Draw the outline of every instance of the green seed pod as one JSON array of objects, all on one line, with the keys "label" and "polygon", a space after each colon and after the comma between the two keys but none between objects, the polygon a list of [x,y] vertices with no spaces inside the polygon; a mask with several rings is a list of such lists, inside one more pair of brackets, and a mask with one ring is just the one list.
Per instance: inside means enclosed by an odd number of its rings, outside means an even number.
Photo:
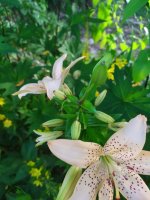
[{"label": "green seed pod", "polygon": [[107,90],[103,90],[97,97],[95,100],[95,104],[94,102],[95,106],[96,106],[100,105],[104,99],[107,93]]},{"label": "green seed pod", "polygon": [[75,121],[74,121],[71,127],[71,138],[75,140],[76,140],[80,137],[81,129],[81,123],[77,120]]},{"label": "green seed pod", "polygon": [[64,124],[64,120],[60,119],[54,119],[50,120],[42,124],[42,126],[47,127],[56,127],[60,126]]},{"label": "green seed pod", "polygon": [[113,123],[115,120],[109,115],[105,113],[100,111],[96,111],[95,114],[95,116],[97,119],[106,123]]},{"label": "green seed pod", "polygon": [[74,166],[71,166],[66,175],[63,181],[62,185],[60,189],[57,197],[56,200],[68,200],[71,196],[79,179],[82,173],[82,169]]}]

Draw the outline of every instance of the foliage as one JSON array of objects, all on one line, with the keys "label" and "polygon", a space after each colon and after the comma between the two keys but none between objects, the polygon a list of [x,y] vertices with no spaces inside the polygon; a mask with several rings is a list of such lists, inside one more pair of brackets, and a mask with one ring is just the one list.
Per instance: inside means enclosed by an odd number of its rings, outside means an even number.
[{"label": "foliage", "polygon": [[[33,132],[34,129],[41,129],[43,132],[48,130],[40,125],[48,120],[60,117],[65,120],[65,124],[62,128],[65,133],[65,138],[71,138],[71,124],[78,118],[82,125],[82,129],[81,139],[87,141],[93,141],[103,145],[113,133],[105,122],[100,121],[94,117],[95,109],[94,103],[96,96],[107,88],[107,94],[104,100],[96,109],[111,115],[117,121],[127,121],[133,117],[140,113],[146,115],[148,119],[148,125],[150,122],[150,83],[149,79],[150,69],[150,14],[148,1],[131,0],[128,4],[120,0],[116,1],[110,0],[101,1],[97,0],[88,1],[82,0],[72,1],[68,0],[64,1],[52,0],[0,0],[0,93],[0,172],[1,176],[0,181],[0,198],[8,200],[55,199],[64,176],[68,168],[66,164],[51,155],[46,145],[35,148],[35,140],[36,136]],[[12,96],[22,85],[40,80],[51,73],[54,60],[64,53],[68,54],[67,61],[65,61],[65,67],[71,61],[82,55],[86,56],[85,60],[76,64],[65,81],[74,94],[69,96],[67,100],[61,101],[57,99],[49,101],[45,95],[29,95],[20,100],[16,97]],[[148,134],[147,139],[146,147],[149,151],[150,140]],[[143,177],[149,187],[150,183],[147,177]]]}]

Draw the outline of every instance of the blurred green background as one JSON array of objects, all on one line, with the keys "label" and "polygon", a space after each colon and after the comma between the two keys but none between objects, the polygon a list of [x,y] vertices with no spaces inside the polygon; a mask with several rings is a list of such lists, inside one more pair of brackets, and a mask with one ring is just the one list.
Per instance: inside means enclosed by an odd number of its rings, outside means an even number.
[{"label": "blurred green background", "polygon": [[[56,105],[53,101],[49,101],[44,95],[28,95],[20,100],[11,94],[15,92],[24,84],[37,81],[45,76],[50,74],[54,61],[65,52],[68,56],[65,66],[71,61],[82,55],[86,56],[85,61],[77,64],[72,70],[66,81],[69,86],[78,96],[82,88],[89,82],[91,73],[94,66],[103,55],[105,55],[108,69],[107,73],[108,78],[104,85],[99,88],[97,93],[106,88],[108,92],[106,98],[100,106],[101,110],[121,120],[123,119],[128,120],[140,113],[145,114],[150,122],[150,86],[149,82],[150,66],[150,20],[149,1],[145,1],[133,0],[128,4],[122,0],[73,0],[4,0],[0,0],[0,199],[5,200],[51,200],[55,199],[64,176],[69,166],[56,158],[49,151],[46,145],[35,148],[35,135],[32,130],[40,128],[40,124],[45,121],[56,117],[59,112]],[[103,145],[112,133],[106,128],[91,126],[83,135],[83,140],[94,141]],[[150,137],[148,134],[147,138],[146,149],[150,151]],[[143,177],[149,187],[150,187],[150,177]]]}]

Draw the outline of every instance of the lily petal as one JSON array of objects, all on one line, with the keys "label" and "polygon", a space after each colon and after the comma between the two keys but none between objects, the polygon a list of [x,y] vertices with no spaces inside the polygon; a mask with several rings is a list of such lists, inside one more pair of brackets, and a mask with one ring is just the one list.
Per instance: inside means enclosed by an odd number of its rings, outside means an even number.
[{"label": "lily petal", "polygon": [[84,142],[79,140],[74,141],[72,140],[59,139],[57,140],[49,141],[48,144],[49,149],[50,149],[53,154],[60,159],[69,164],[74,165],[81,168],[85,168],[95,161],[98,160],[101,153],[101,149],[100,145],[93,143],[88,142]]},{"label": "lily petal", "polygon": [[150,175],[150,151],[141,151],[141,153],[135,158],[131,160],[125,162],[124,165],[128,166],[126,167],[128,168],[135,171],[136,173],[146,175]]},{"label": "lily petal", "polygon": [[113,193],[114,193],[112,181],[111,179],[106,179],[103,183],[103,184],[99,191],[99,200],[113,200]]},{"label": "lily petal", "polygon": [[60,79],[62,74],[63,61],[66,59],[67,55],[68,54],[63,54],[61,57],[56,60],[53,66],[52,75],[53,78],[56,79]]},{"label": "lily petal", "polygon": [[85,58],[85,56],[84,56],[77,58],[77,59],[70,63],[68,67],[64,69],[63,73],[62,74],[62,82],[63,84],[64,80],[68,74],[70,70],[76,63]]},{"label": "lily petal", "polygon": [[108,172],[106,167],[107,166],[103,164],[102,161],[99,160],[86,169],[85,171],[80,178],[77,184],[73,194],[71,198],[68,200],[96,200],[96,198],[100,184],[104,183],[103,182],[106,178],[107,175],[108,177]]},{"label": "lily petal", "polygon": [[111,155],[114,159],[115,160],[119,162],[131,159],[137,156],[141,151],[145,143],[146,137],[146,127],[147,129],[146,121],[146,117],[141,115],[139,115],[129,121],[126,126],[118,131],[112,136],[110,138],[107,142],[104,147],[104,151],[106,155]]},{"label": "lily petal", "polygon": [[54,91],[58,90],[61,84],[61,79],[53,79],[50,77],[47,76],[42,79],[42,83],[43,83],[46,89],[48,98],[51,99],[52,99],[54,95]]},{"label": "lily petal", "polygon": [[150,191],[147,186],[138,174],[137,174],[133,171],[129,169],[125,168],[119,173],[117,172],[113,172],[113,178],[120,191],[125,198],[129,200],[149,200],[150,198]]},{"label": "lily petal", "polygon": [[21,100],[22,97],[27,95],[28,94],[37,94],[46,93],[46,92],[45,88],[41,85],[40,85],[37,83],[29,83],[31,84],[27,84],[21,87],[19,91],[13,94],[14,95],[18,95],[18,96]]}]

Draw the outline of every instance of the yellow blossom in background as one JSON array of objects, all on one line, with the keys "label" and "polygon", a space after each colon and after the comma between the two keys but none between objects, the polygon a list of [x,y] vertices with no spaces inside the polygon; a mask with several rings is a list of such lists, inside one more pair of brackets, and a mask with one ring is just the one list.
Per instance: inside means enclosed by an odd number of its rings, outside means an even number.
[{"label": "yellow blossom in background", "polygon": [[0,114],[0,119],[1,121],[5,119],[6,118],[4,114]]},{"label": "yellow blossom in background", "polygon": [[33,184],[37,186],[38,187],[42,187],[43,185],[41,181],[39,180],[34,180]]},{"label": "yellow blossom in background", "polygon": [[42,167],[38,168],[40,169],[36,168],[32,168],[29,172],[32,177],[34,177],[39,178],[41,175]]},{"label": "yellow blossom in background", "polygon": [[46,50],[42,52],[42,55],[48,56],[50,53],[48,50]]},{"label": "yellow blossom in background", "polygon": [[3,122],[3,126],[6,128],[10,128],[8,127],[12,126],[12,121],[8,119],[5,119]]},{"label": "yellow blossom in background", "polygon": [[5,103],[5,99],[1,97],[0,98],[0,106],[3,106]]},{"label": "yellow blossom in background", "polygon": [[113,80],[114,80],[114,75],[115,67],[116,65],[119,69],[123,69],[121,68],[125,67],[126,63],[127,65],[127,60],[125,59],[120,58],[116,58],[115,62],[114,63],[113,62],[111,66],[107,71],[107,75],[108,79]]},{"label": "yellow blossom in background", "polygon": [[124,67],[125,67],[126,63],[127,65],[127,60],[126,59],[116,58],[115,62],[115,66],[116,64],[118,68],[121,69]]},{"label": "yellow blossom in background", "polygon": [[141,86],[142,83],[140,82],[136,82],[138,83],[133,83],[132,86],[133,87]]},{"label": "yellow blossom in background", "polygon": [[32,167],[35,165],[35,162],[31,161],[28,161],[27,164],[27,166]]},{"label": "yellow blossom in background", "polygon": [[87,49],[84,49],[82,53],[82,56],[84,56],[86,61],[89,61],[90,57],[89,52]]},{"label": "yellow blossom in background", "polygon": [[114,75],[115,67],[114,62],[109,69],[107,71],[107,75],[108,79],[113,80],[114,80]]},{"label": "yellow blossom in background", "polygon": [[95,97],[98,97],[100,93],[97,91],[95,93]]}]

